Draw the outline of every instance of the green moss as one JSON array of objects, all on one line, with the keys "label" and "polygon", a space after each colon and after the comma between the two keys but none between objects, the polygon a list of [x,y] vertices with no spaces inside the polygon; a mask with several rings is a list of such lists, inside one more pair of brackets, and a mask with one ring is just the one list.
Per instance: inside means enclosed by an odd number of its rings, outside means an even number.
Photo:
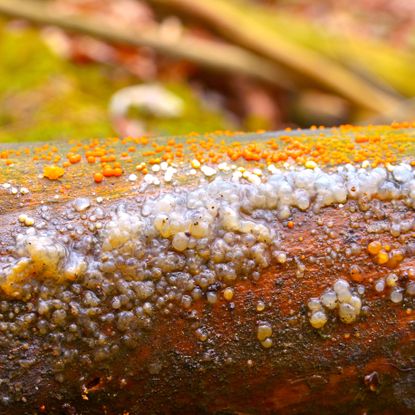
[{"label": "green moss", "polygon": [[[78,65],[66,61],[53,53],[44,42],[36,29],[12,29],[0,23],[0,54],[1,58],[0,69],[0,142],[11,141],[39,141],[55,139],[103,137],[115,134],[108,116],[108,103],[113,93],[121,88],[137,83],[137,79],[121,71],[115,77],[113,68],[98,64]],[[195,131],[202,132],[210,130],[230,128],[220,112],[206,108],[187,85],[176,83],[167,87],[184,100],[185,108],[183,116],[177,119],[155,119],[143,120],[150,133],[175,135]]]},{"label": "green moss", "polygon": [[106,104],[113,90],[124,85],[126,81],[109,82],[98,66],[76,66],[64,61],[51,52],[35,29],[12,30],[3,25],[0,28],[0,55],[2,59],[0,67],[0,141],[35,141],[74,137],[110,135],[112,131],[107,115]]}]

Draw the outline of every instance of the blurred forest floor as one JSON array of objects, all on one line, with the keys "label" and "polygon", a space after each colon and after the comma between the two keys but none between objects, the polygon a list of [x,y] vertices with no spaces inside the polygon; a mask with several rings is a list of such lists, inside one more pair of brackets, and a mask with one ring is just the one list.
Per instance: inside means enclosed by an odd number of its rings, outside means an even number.
[{"label": "blurred forest floor", "polygon": [[207,1],[185,0],[0,0],[0,141],[34,140],[151,134],[176,135],[197,131],[276,129],[324,124],[389,122],[415,119],[415,75],[415,1],[393,0],[315,0],[211,0]]}]

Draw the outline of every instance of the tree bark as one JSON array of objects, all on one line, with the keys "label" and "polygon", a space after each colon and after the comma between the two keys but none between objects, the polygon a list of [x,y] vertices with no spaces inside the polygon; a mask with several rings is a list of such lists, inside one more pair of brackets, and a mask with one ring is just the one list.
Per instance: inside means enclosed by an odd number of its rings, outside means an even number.
[{"label": "tree bark", "polygon": [[[111,139],[97,141],[25,146],[14,144],[1,146],[0,199],[0,310],[0,414],[48,413],[53,414],[407,414],[415,412],[415,381],[414,364],[415,346],[414,297],[406,294],[401,302],[395,303],[389,299],[389,287],[380,293],[373,288],[375,282],[391,273],[397,274],[402,287],[411,282],[415,270],[413,226],[397,235],[386,232],[373,234],[371,229],[399,214],[402,221],[414,221],[414,210],[402,199],[380,201],[376,195],[372,201],[349,199],[341,205],[335,203],[318,211],[293,209],[289,217],[280,220],[277,214],[268,222],[281,238],[279,249],[286,255],[286,261],[277,256],[254,277],[238,275],[232,286],[234,296],[226,298],[224,282],[218,280],[208,289],[217,294],[216,301],[209,301],[206,291],[189,308],[178,306],[155,308],[150,325],[137,327],[131,323],[126,329],[113,329],[117,322],[95,318],[116,311],[112,288],[119,283],[134,280],[137,274],[129,274],[124,262],[117,263],[118,271],[105,271],[113,284],[106,288],[76,275],[68,280],[44,267],[36,268],[26,281],[39,280],[30,287],[29,297],[5,290],[6,269],[18,255],[18,236],[31,228],[38,237],[44,232],[52,243],[63,244],[68,252],[85,252],[90,261],[103,261],[104,243],[110,224],[124,205],[131,214],[138,216],[143,202],[163,194],[183,194],[200,185],[204,190],[208,185],[199,175],[183,177],[172,186],[169,182],[144,188],[140,185],[148,180],[139,175],[137,180],[127,174],[144,160],[151,169],[146,152],[153,148],[152,143],[174,146],[169,139],[132,141]],[[332,149],[332,158],[343,144],[359,143],[349,157],[354,157],[364,148],[369,159],[378,152],[361,137],[380,137],[379,147],[394,142],[401,147],[394,164],[413,161],[414,132],[404,127],[341,129],[240,135],[178,138],[174,144],[185,151],[185,165],[193,159],[188,154],[196,142],[225,143],[228,151],[236,140],[246,149],[271,142],[286,154],[309,143],[325,144]],[[364,312],[351,324],[343,324],[335,312],[328,312],[329,320],[323,328],[317,329],[310,324],[309,299],[320,296],[340,279],[348,281],[354,290],[364,286],[363,302]],[[113,149],[124,170],[124,176],[107,178],[101,183],[93,183],[92,175],[100,167],[83,159],[66,168],[58,180],[41,177],[48,156],[67,155],[74,161],[75,152],[96,151],[103,148]],[[393,250],[405,252],[400,262],[377,263],[367,248],[371,241],[380,239]],[[272,328],[272,347],[260,342],[258,328],[262,323]],[[109,340],[99,338],[98,333],[106,333],[111,341],[111,354],[101,360],[96,357]],[[43,238],[43,261],[49,264],[54,252]],[[67,338],[74,329],[72,323],[83,327],[82,335],[72,342]],[[259,165],[254,161],[230,161],[249,170]],[[79,301],[79,305],[95,315],[76,312],[70,301]],[[88,290],[101,299],[95,304],[85,296]],[[67,315],[62,327],[56,312],[63,309]],[[123,153],[130,146],[136,148],[129,161]],[[140,264],[148,261],[147,248],[142,248],[145,256],[138,256]],[[41,299],[50,301],[48,310],[40,310]],[[94,241],[89,248],[84,248],[87,236]],[[67,289],[67,294],[57,291],[60,283]],[[48,325],[42,335],[41,319]],[[23,275],[14,273],[17,284]],[[148,300],[152,304],[158,293]],[[189,266],[192,257],[185,257]],[[218,162],[209,164],[217,169]],[[61,306],[55,304],[58,295]]]}]

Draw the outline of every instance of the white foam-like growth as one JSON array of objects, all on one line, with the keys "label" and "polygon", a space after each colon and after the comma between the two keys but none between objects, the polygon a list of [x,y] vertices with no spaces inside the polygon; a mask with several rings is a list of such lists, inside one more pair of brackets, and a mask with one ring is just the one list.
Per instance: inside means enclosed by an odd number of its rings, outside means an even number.
[{"label": "white foam-like growth", "polygon": [[138,216],[130,214],[123,209],[119,209],[116,213],[114,213],[111,220],[107,223],[103,232],[103,240],[102,247],[104,251],[107,251],[118,248],[127,242],[138,237],[143,225],[143,223]]},{"label": "white foam-like growth", "polygon": [[[217,281],[233,281],[242,275],[257,279],[258,271],[270,265],[272,256],[281,264],[287,261],[286,253],[281,252],[278,220],[288,219],[294,209],[305,211],[311,209],[316,212],[325,207],[345,203],[348,199],[368,201],[375,198],[382,200],[401,199],[410,206],[415,207],[415,178],[411,165],[402,163],[390,169],[379,167],[373,169],[357,167],[349,164],[330,170],[323,170],[317,166],[310,169],[292,167],[285,170],[274,168],[263,171],[245,172],[229,169],[218,169],[213,176],[208,168],[196,178],[200,182],[191,188],[181,188],[135,201],[131,200],[109,212],[98,215],[91,207],[90,199],[80,198],[71,203],[69,207],[81,215],[91,211],[91,222],[97,231],[93,238],[96,251],[102,253],[106,262],[100,266],[105,271],[112,272],[118,269],[130,278],[146,278],[140,269],[141,264],[151,258],[154,273],[184,272],[188,280],[194,275],[201,275],[196,284],[202,288]],[[2,275],[40,273],[44,276],[55,275],[69,279],[75,279],[87,272],[91,263],[101,260],[85,249],[76,249],[53,230],[39,231],[34,229],[27,233],[18,235],[16,241],[15,261],[2,267]],[[336,302],[352,304],[352,291],[341,282],[321,298],[324,307],[331,309],[339,307]],[[411,228],[412,221],[395,221],[388,229],[394,237]],[[368,231],[379,232],[373,225]],[[98,219],[103,222],[95,226]],[[205,272],[212,276],[203,277]]]},{"label": "white foam-like growth", "polygon": [[80,265],[83,261],[82,257],[78,258],[81,263],[75,264],[75,256],[71,257],[71,261],[67,262],[68,256],[68,252],[64,244],[57,239],[55,235],[50,235],[38,233],[32,228],[25,233],[16,235],[16,253],[18,257],[15,261],[8,265],[1,273],[0,287],[8,294],[15,297],[20,296],[19,286],[34,275],[38,275],[45,279],[48,278],[59,280],[66,278],[73,279],[73,275],[79,275],[87,268]]}]

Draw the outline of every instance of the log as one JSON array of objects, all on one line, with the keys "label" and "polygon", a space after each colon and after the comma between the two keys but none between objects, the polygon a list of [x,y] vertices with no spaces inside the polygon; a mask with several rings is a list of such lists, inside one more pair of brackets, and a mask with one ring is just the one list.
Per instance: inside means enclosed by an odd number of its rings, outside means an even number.
[{"label": "log", "polygon": [[0,414],[232,414],[409,414],[415,411],[414,336],[415,255],[414,232],[415,182],[414,173],[415,135],[412,123],[388,126],[350,127],[245,134],[225,132],[172,138],[133,137],[27,145],[1,144],[0,154]]}]

